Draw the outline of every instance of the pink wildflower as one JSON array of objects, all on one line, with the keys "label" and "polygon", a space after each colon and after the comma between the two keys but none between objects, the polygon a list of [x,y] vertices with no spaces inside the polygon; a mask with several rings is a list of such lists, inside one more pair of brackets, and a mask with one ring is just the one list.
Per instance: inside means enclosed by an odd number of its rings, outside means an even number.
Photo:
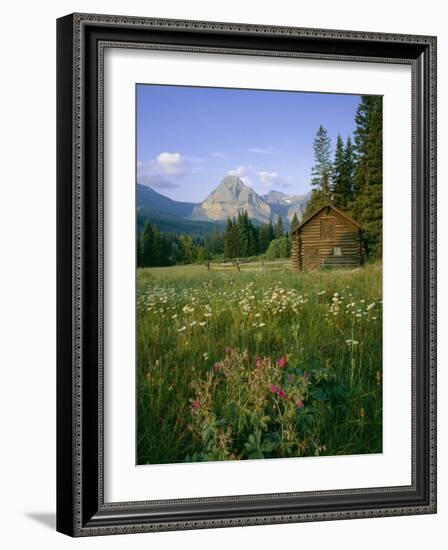
[{"label": "pink wildflower", "polygon": [[270,387],[270,391],[273,393],[276,393],[277,392],[277,388],[276,385],[271,385]]},{"label": "pink wildflower", "polygon": [[260,358],[257,358],[255,362],[255,366],[256,368],[260,368],[262,364],[262,362]]},{"label": "pink wildflower", "polygon": [[233,349],[230,347],[226,347],[225,349],[225,353],[228,354],[232,353]]},{"label": "pink wildflower", "polygon": [[220,371],[221,369],[221,365],[220,367],[219,363],[215,363],[213,366],[213,370],[215,373]]},{"label": "pink wildflower", "polygon": [[287,365],[287,361],[285,357],[279,357],[281,358],[277,359],[276,364],[280,367],[285,367]]},{"label": "pink wildflower", "polygon": [[197,411],[199,410],[200,406],[200,404],[198,400],[193,400],[191,404],[192,410],[196,412]]},{"label": "pink wildflower", "polygon": [[300,399],[298,399],[296,403],[296,407],[300,410],[304,407],[304,404],[302,400]]},{"label": "pink wildflower", "polygon": [[278,394],[279,399],[283,399],[286,395],[286,392],[282,389],[280,387],[277,391],[277,396]]}]

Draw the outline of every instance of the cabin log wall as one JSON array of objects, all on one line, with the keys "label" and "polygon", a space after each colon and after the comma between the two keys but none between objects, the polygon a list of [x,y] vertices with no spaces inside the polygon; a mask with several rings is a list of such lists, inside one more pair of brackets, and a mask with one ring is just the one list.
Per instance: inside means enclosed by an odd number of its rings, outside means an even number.
[{"label": "cabin log wall", "polygon": [[[292,234],[291,268],[301,270],[310,270],[322,267],[354,268],[361,265],[362,255],[360,233],[360,229],[358,225],[347,217],[329,205],[328,207],[323,208],[298,227]],[[334,255],[334,247],[340,247],[343,255]],[[325,235],[325,228],[321,233],[321,221],[331,235]]]}]

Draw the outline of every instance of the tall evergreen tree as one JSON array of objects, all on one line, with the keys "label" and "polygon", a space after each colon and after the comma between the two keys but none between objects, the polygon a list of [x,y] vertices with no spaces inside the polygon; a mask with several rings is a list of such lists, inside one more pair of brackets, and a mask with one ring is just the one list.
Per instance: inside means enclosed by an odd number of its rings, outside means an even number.
[{"label": "tall evergreen tree", "polygon": [[311,184],[314,188],[322,192],[325,196],[329,197],[330,193],[330,186],[332,173],[331,150],[331,141],[325,128],[321,125],[318,130],[314,142],[314,164],[311,175],[312,175]]},{"label": "tall evergreen tree", "polygon": [[270,242],[269,237],[269,229],[267,224],[264,224],[258,228],[258,253],[262,253],[266,251],[268,247]]},{"label": "tall evergreen tree", "polygon": [[356,161],[354,171],[354,182],[353,199],[349,206],[351,214],[362,225],[364,243],[367,253],[371,257],[380,257],[382,252],[382,108],[382,98],[378,96],[362,96],[356,115],[355,146]]},{"label": "tall evergreen tree", "polygon": [[225,233],[224,238],[224,255],[226,258],[230,258],[234,257],[235,244],[234,241],[234,230],[233,228],[234,224],[230,217],[228,217],[226,225]]},{"label": "tall evergreen tree", "polygon": [[347,203],[348,205],[353,198],[354,184],[355,155],[354,146],[350,137],[348,135],[346,142],[344,150],[344,165],[345,175],[348,183],[347,188],[349,190],[347,196],[348,198]]},{"label": "tall evergreen tree", "polygon": [[273,225],[272,220],[271,218],[267,227],[267,232],[269,244],[273,239],[274,241],[275,235],[274,229]]},{"label": "tall evergreen tree", "polygon": [[140,246],[141,265],[144,267],[149,267],[154,265],[154,231],[153,227],[151,223],[147,221],[144,225],[141,237]]},{"label": "tall evergreen tree", "polygon": [[141,242],[139,237],[137,235],[136,244],[136,253],[137,267],[142,267],[141,248]]},{"label": "tall evergreen tree", "polygon": [[291,224],[291,233],[299,224],[299,222],[298,217],[296,212],[295,212],[292,219]]},{"label": "tall evergreen tree", "polygon": [[283,218],[279,215],[276,223],[274,232],[275,236],[276,239],[284,237],[284,227],[282,219]]},{"label": "tall evergreen tree", "polygon": [[304,214],[307,216],[331,199],[331,189],[330,189],[333,170],[331,159],[331,141],[325,128],[321,125],[317,131],[313,146],[314,150],[314,165],[311,172],[311,177],[312,193]]},{"label": "tall evergreen tree", "polygon": [[350,182],[347,181],[345,166],[344,147],[342,138],[339,134],[337,137],[335,155],[333,166],[332,181],[332,199],[335,206],[343,210],[345,209],[350,191]]}]

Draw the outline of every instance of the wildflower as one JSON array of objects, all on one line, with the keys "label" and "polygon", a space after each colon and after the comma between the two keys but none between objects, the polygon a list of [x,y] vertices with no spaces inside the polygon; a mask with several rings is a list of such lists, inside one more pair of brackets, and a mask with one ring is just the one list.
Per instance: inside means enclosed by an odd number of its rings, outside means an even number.
[{"label": "wildflower", "polygon": [[359,342],[355,340],[351,339],[347,340],[346,339],[346,344],[348,345],[352,345],[354,346],[359,344]]},{"label": "wildflower", "polygon": [[278,394],[279,399],[283,399],[286,395],[286,392],[281,388],[280,387],[277,391],[277,396]]},{"label": "wildflower", "polygon": [[282,367],[286,367],[287,363],[287,361],[285,357],[280,357],[276,362],[277,366]]},{"label": "wildflower", "polygon": [[186,326],[181,327],[179,330],[178,328],[178,332],[182,332],[186,330]]},{"label": "wildflower", "polygon": [[226,347],[225,349],[225,353],[228,354],[232,353],[233,349],[230,347]]},{"label": "wildflower", "polygon": [[207,353],[203,353],[203,357],[205,361],[206,360],[209,358],[209,354],[206,352]]},{"label": "wildflower", "polygon": [[213,371],[215,372],[219,372],[221,369],[221,365],[220,367],[219,363],[215,363],[213,366]]},{"label": "wildflower", "polygon": [[200,407],[200,404],[198,400],[193,400],[191,404],[191,407],[194,412],[198,411]]},{"label": "wildflower", "polygon": [[270,391],[273,393],[276,393],[277,392],[277,388],[276,385],[271,385],[270,387]]},{"label": "wildflower", "polygon": [[260,358],[256,358],[255,365],[256,368],[260,368],[262,364],[262,362]]},{"label": "wildflower", "polygon": [[298,399],[296,403],[296,405],[297,409],[301,410],[304,406],[304,404],[302,400],[300,399]]},{"label": "wildflower", "polygon": [[199,324],[202,328],[203,327],[206,325],[206,322],[199,322]]}]

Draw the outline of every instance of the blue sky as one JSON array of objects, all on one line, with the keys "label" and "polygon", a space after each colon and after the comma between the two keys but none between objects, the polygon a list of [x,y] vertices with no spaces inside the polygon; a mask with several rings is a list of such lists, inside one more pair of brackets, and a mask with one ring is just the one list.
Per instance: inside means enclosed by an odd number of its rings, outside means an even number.
[{"label": "blue sky", "polygon": [[237,174],[260,195],[274,189],[289,194],[302,194],[310,190],[310,172],[313,165],[313,141],[319,125],[326,126],[334,147],[339,132],[344,139],[354,131],[354,117],[361,96],[353,95],[189,87],[138,84],[137,89],[137,181],[175,200],[201,202],[227,174]]}]

